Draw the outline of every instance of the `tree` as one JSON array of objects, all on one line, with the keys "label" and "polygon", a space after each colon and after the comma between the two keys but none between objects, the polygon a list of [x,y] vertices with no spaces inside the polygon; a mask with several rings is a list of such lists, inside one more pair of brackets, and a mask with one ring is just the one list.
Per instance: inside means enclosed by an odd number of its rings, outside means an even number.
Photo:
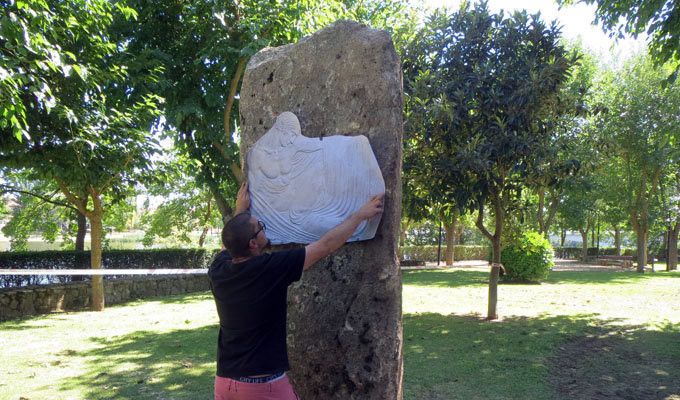
[{"label": "tree", "polygon": [[647,262],[647,248],[649,231],[653,222],[652,218],[653,208],[666,167],[678,159],[677,137],[680,130],[680,117],[677,111],[680,107],[680,89],[676,83],[664,86],[662,84],[666,71],[656,69],[647,57],[639,57],[626,65],[622,71],[610,74],[603,86],[604,100],[608,112],[601,115],[597,122],[600,128],[601,142],[608,147],[611,155],[619,158],[621,165],[618,178],[619,186],[625,193],[625,206],[633,229],[637,238],[637,270],[642,273]]},{"label": "tree", "polygon": [[422,115],[418,113],[421,105],[418,98],[412,97],[407,92],[407,100],[405,106],[406,136],[403,141],[402,198],[402,237],[405,237],[405,232],[413,222],[418,222],[434,217],[443,225],[446,232],[445,265],[452,265],[454,261],[454,247],[456,243],[456,237],[460,237],[461,223],[461,210],[453,203],[444,201],[438,196],[437,192],[432,190],[430,178],[428,172],[431,167],[431,159],[422,156],[421,149],[422,143],[418,142],[423,139],[418,133],[423,124]]},{"label": "tree", "polygon": [[128,44],[128,51],[137,58],[154,62],[163,72],[152,90],[165,99],[164,114],[168,124],[166,133],[173,138],[177,150],[194,162],[193,175],[198,185],[211,193],[215,204],[223,218],[231,216],[232,210],[228,199],[234,198],[241,179],[238,128],[240,124],[238,109],[238,97],[242,75],[250,56],[266,46],[276,46],[294,42],[303,36],[323,27],[339,18],[347,18],[400,32],[401,27],[414,20],[405,1],[395,0],[382,1],[318,0],[271,2],[252,0],[232,2],[178,0],[166,1],[131,0],[130,4],[139,12],[138,20],[121,19],[115,29],[120,41]]},{"label": "tree", "polygon": [[[680,172],[676,169],[673,180],[673,175],[671,175],[669,185],[674,188],[669,192],[673,194],[668,197],[668,212],[666,220],[667,227],[668,270],[677,270],[678,264],[678,237],[680,233]],[[678,165],[680,160],[678,160],[672,165]]]},{"label": "tree", "polygon": [[625,33],[636,37],[645,31],[650,37],[648,45],[651,54],[657,66],[670,62],[674,62],[675,66],[670,72],[670,81],[674,81],[680,71],[680,5],[677,1],[669,0],[642,1],[637,0],[556,0],[559,5],[568,5],[578,2],[597,5],[594,23],[599,24],[614,37],[623,38]]},{"label": "tree", "polygon": [[[407,133],[418,145],[418,152],[429,160],[430,170],[424,172],[429,179],[434,196],[463,209],[478,210],[477,226],[492,243],[493,253],[490,277],[488,319],[496,319],[497,285],[500,268],[501,240],[506,213],[512,212],[513,200],[520,194],[528,166],[537,162],[545,147],[549,145],[550,133],[547,125],[550,107],[555,105],[561,85],[567,80],[570,68],[578,59],[558,43],[560,32],[555,24],[548,26],[536,15],[530,17],[524,12],[505,17],[503,13],[491,15],[484,1],[471,8],[465,1],[458,11],[450,15],[437,11],[428,20],[404,58],[406,92],[416,120]],[[494,219],[493,234],[484,223],[486,205],[491,208]]]},{"label": "tree", "polygon": [[540,149],[545,153],[538,157],[540,161],[529,165],[527,176],[527,185],[537,196],[536,202],[530,206],[535,209],[535,222],[537,231],[547,237],[551,226],[555,219],[560,201],[571,179],[582,169],[593,170],[596,158],[592,153],[593,143],[592,136],[585,129],[587,118],[597,109],[592,100],[593,80],[597,71],[597,66],[594,56],[583,49],[581,43],[570,44],[572,51],[580,55],[578,64],[573,66],[568,81],[560,88],[555,106],[548,109],[551,115],[546,126],[551,131],[550,144]]},{"label": "tree", "polygon": [[[58,187],[67,201],[89,220],[91,231],[91,268],[101,268],[103,228],[103,217],[107,198],[116,201],[124,196],[151,168],[153,156],[159,149],[151,126],[158,115],[157,106],[159,99],[144,90],[144,86],[154,80],[158,70],[125,53],[125,43],[112,42],[108,29],[115,17],[133,18],[136,13],[122,2],[113,3],[103,0],[59,2],[51,5],[39,0],[3,4],[9,17],[2,16],[4,41],[0,68],[7,73],[13,83],[10,101],[15,111],[0,116],[0,165],[11,170],[22,170],[34,181],[50,180]],[[94,276],[92,280],[92,306],[95,311],[104,309],[103,276]]]},{"label": "tree", "polygon": [[60,235],[64,243],[74,243],[72,229],[77,215],[80,215],[73,206],[61,205],[57,206],[52,203],[44,201],[32,195],[22,193],[14,196],[15,205],[11,211],[9,220],[2,228],[3,234],[10,239],[10,250],[15,251],[28,251],[28,239],[33,233],[40,232],[43,240],[49,243],[54,243]]},{"label": "tree", "polygon": [[565,190],[562,196],[558,210],[564,228],[578,231],[581,235],[582,242],[581,259],[585,261],[588,255],[588,233],[594,228],[597,211],[597,199],[595,195],[597,187],[594,181],[594,177],[592,173],[583,173],[569,180],[565,186]]},{"label": "tree", "polygon": [[220,226],[220,213],[214,205],[213,197],[210,192],[196,185],[196,181],[190,176],[191,169],[196,168],[194,160],[175,154],[174,159],[166,164],[162,173],[166,175],[162,181],[150,186],[147,191],[147,195],[164,198],[162,203],[158,207],[143,214],[141,220],[145,233],[142,243],[146,246],[151,246],[156,238],[165,238],[172,237],[182,243],[188,244],[192,242],[190,234],[197,230],[202,231],[197,241],[198,247],[203,247],[209,228]]}]

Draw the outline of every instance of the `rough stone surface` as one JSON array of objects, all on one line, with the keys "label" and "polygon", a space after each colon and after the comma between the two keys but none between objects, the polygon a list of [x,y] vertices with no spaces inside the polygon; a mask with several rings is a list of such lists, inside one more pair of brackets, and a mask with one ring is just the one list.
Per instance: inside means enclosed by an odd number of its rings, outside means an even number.
[{"label": "rough stone surface", "polygon": [[[310,138],[303,135],[297,117],[292,112],[284,112],[277,117],[273,127],[255,143],[248,153],[247,166],[252,215],[266,224],[268,239],[274,244],[287,244],[291,243],[306,244],[319,240],[324,233],[341,223],[370,198],[385,191],[385,185],[375,156],[366,137],[362,135],[354,136],[335,135],[322,138]],[[374,237],[380,221],[380,214],[361,223],[348,241],[368,240]]]},{"label": "rough stone surface", "polygon": [[290,373],[301,399],[401,399],[402,365],[401,284],[397,258],[397,245],[401,198],[402,82],[400,63],[388,33],[372,30],[356,23],[343,21],[302,40],[296,44],[263,50],[251,58],[245,73],[240,96],[242,139],[241,154],[246,154],[256,141],[271,128],[278,114],[289,110],[298,116],[303,131],[308,136],[364,135],[368,138],[383,176],[386,189],[384,214],[374,239],[363,242],[348,243],[342,249],[318,263],[289,292],[289,350],[292,368]]},{"label": "rough stone surface", "polygon": [[[0,321],[32,315],[64,311],[88,309],[91,289],[89,282],[74,282],[72,283],[18,288],[0,289]],[[182,275],[178,276],[168,275],[166,276],[156,276],[129,278],[104,281],[105,297],[107,305],[123,303],[129,300],[209,290],[209,285],[207,275]]]}]

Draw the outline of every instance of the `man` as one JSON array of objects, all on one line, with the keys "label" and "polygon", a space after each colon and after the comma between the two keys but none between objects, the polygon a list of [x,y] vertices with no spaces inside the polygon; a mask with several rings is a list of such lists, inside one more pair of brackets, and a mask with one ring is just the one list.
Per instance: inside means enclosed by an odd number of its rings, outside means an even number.
[{"label": "man", "polygon": [[238,193],[236,203],[236,215],[226,223],[222,233],[222,242],[227,251],[221,252],[209,268],[208,274],[220,321],[218,341],[217,368],[214,391],[215,400],[288,399],[298,399],[285,373],[289,368],[286,344],[287,288],[292,283],[299,280],[303,271],[312,267],[316,262],[341,247],[350,237],[361,222],[382,212],[382,195],[375,196],[342,223],[326,233],[319,240],[301,248],[270,253],[263,253],[270,243],[266,236],[266,226],[248,213],[250,202],[247,184],[243,183]]}]

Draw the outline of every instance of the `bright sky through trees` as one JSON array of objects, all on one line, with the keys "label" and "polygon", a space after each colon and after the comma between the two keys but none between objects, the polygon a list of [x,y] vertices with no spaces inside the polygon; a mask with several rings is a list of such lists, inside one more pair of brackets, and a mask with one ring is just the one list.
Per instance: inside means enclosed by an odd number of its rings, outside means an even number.
[{"label": "bright sky through trees", "polygon": [[[576,4],[559,10],[557,5],[551,0],[488,0],[489,7],[494,13],[502,9],[508,12],[525,9],[530,13],[540,12],[543,19],[547,21],[557,20],[562,27],[563,36],[571,41],[581,38],[583,45],[592,50],[604,63],[618,64],[636,53],[644,50],[645,46],[646,36],[641,36],[637,40],[630,38],[616,40],[612,39],[598,26],[592,25],[595,13],[595,5]],[[461,0],[424,0],[425,9],[431,10],[440,7],[457,8]]]}]

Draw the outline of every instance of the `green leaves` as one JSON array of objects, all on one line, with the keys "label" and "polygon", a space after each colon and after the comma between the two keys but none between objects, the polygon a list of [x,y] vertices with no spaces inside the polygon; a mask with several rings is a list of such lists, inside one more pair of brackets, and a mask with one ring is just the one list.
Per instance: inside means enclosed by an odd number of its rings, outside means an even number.
[{"label": "green leaves", "polygon": [[0,132],[1,166],[33,171],[38,179],[55,179],[62,183],[62,189],[82,197],[86,193],[99,196],[110,190],[113,198],[127,191],[128,185],[134,185],[151,166],[153,157],[158,150],[157,142],[150,131],[151,124],[159,115],[160,98],[144,89],[154,77],[155,66],[145,67],[139,60],[135,60],[136,74],[132,77],[128,63],[130,57],[122,51],[124,46],[115,41],[110,31],[114,17],[124,21],[137,14],[122,2],[113,3],[103,0],[81,0],[48,4],[38,0],[8,3],[8,14],[0,17],[0,31],[3,35],[0,63]]},{"label": "green leaves", "polygon": [[502,262],[506,269],[506,274],[502,276],[504,280],[519,281],[527,281],[538,282],[546,279],[550,270],[554,266],[553,255],[553,249],[549,241],[542,235],[536,232],[529,231],[524,233],[513,242],[504,248],[502,252]]},{"label": "green leaves", "polygon": [[[677,1],[667,0],[646,1],[630,0],[580,0],[587,4],[595,4],[597,8],[594,22],[601,25],[612,37],[624,38],[624,32],[635,37],[645,32],[649,37],[648,47],[657,67],[671,62],[675,66],[668,72],[666,84],[674,82],[680,70],[680,5]],[[571,5],[574,0],[556,0],[561,5]]]},{"label": "green leaves", "polygon": [[425,177],[432,198],[457,204],[462,208],[474,209],[493,192],[500,193],[511,186],[513,180],[521,180],[528,166],[538,162],[544,148],[551,145],[547,123],[548,109],[553,106],[558,92],[569,76],[569,69],[577,59],[558,43],[561,34],[554,24],[548,26],[537,17],[518,12],[506,18],[503,14],[491,15],[485,3],[477,4],[472,8],[465,2],[458,11],[450,15],[438,11],[432,14],[416,40],[409,45],[404,61],[407,98],[407,135],[405,159],[409,159],[408,165],[416,175]]},{"label": "green leaves", "polygon": [[251,0],[236,2],[199,2],[184,0],[169,2],[150,2],[134,0],[127,3],[137,10],[137,20],[116,20],[114,30],[120,43],[126,43],[126,52],[134,59],[148,59],[161,65],[154,76],[157,80],[145,88],[166,99],[162,109],[169,128],[166,132],[174,140],[176,148],[201,166],[192,170],[195,178],[202,188],[211,190],[216,198],[222,197],[218,204],[227,204],[225,199],[235,196],[238,186],[237,177],[234,170],[239,168],[238,144],[234,138],[240,122],[238,112],[238,92],[243,69],[248,58],[264,47],[281,45],[293,42],[341,18],[355,17],[381,28],[398,29],[403,25],[406,0],[375,0],[360,2],[334,0],[330,1],[310,0],[276,2],[261,0]]}]

